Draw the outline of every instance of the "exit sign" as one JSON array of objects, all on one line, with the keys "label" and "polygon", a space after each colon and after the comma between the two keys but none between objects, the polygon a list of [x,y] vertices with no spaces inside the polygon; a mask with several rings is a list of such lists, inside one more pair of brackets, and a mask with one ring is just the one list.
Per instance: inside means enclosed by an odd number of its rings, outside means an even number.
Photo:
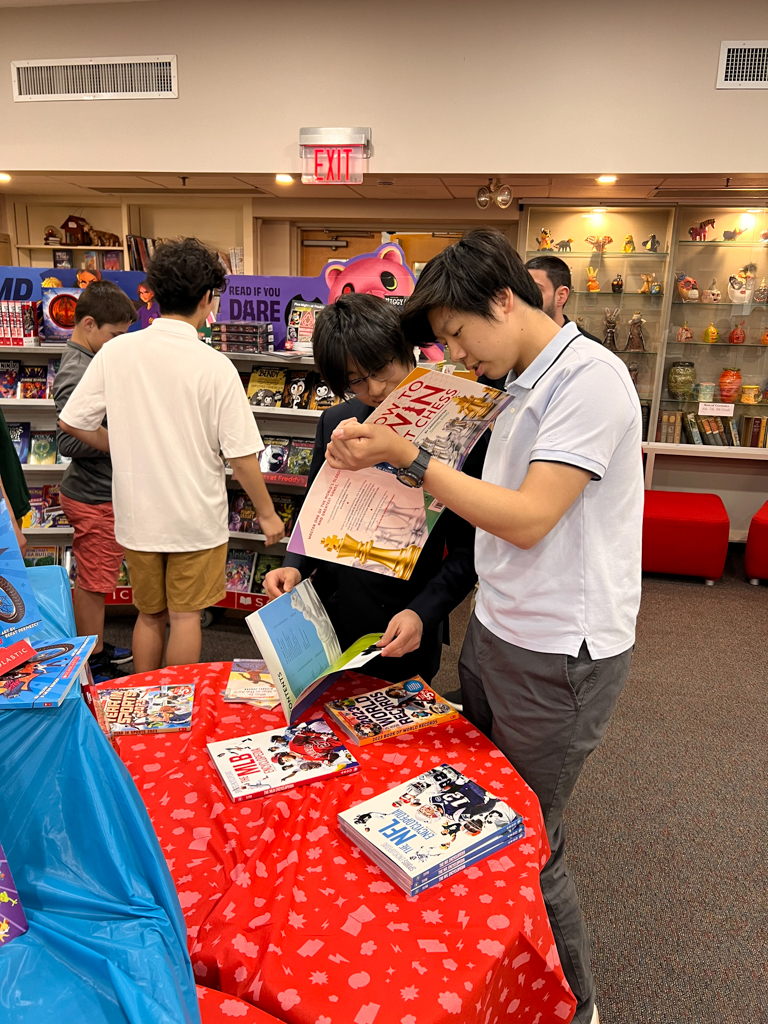
[{"label": "exit sign", "polygon": [[366,163],[371,154],[371,128],[315,127],[300,129],[299,142],[302,165],[302,184],[339,185],[363,183]]}]

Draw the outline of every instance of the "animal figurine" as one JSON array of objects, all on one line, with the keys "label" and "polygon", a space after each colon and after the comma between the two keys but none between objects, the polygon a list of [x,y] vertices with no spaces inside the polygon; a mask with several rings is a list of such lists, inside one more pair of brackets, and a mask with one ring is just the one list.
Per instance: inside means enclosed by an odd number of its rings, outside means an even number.
[{"label": "animal figurine", "polygon": [[686,320],[676,333],[676,341],[681,344],[689,343],[693,341],[693,332],[689,327]]},{"label": "animal figurine", "polygon": [[638,294],[651,294],[651,289],[652,283],[655,279],[655,273],[650,274],[642,274],[640,275],[643,281],[643,284],[639,290]]},{"label": "animal figurine", "polygon": [[588,243],[592,245],[592,251],[601,253],[605,251],[606,247],[613,242],[613,238],[607,235],[601,236],[590,235],[584,240]]},{"label": "animal figurine", "polygon": [[642,325],[646,322],[639,311],[635,311],[629,323],[628,339],[624,351],[641,352],[646,351],[643,333],[642,329]]},{"label": "animal figurine", "polygon": [[719,332],[713,322],[710,322],[710,324],[704,331],[702,337],[703,342],[707,344],[715,344],[719,342]]},{"label": "animal figurine", "polygon": [[716,303],[721,301],[721,292],[716,286],[716,279],[714,278],[709,288],[701,291],[700,300],[703,303]]},{"label": "animal figurine", "polygon": [[620,310],[617,308],[611,311],[609,307],[605,307],[605,336],[602,344],[610,351],[617,352],[616,341],[616,331],[618,323]]},{"label": "animal figurine", "polygon": [[655,234],[652,233],[646,240],[641,243],[643,247],[649,252],[656,253],[661,245],[660,241]]},{"label": "animal figurine", "polygon": [[598,271],[594,268],[590,266],[587,270],[588,277],[587,286],[587,292],[596,292],[600,291],[600,286],[597,280],[597,275]]},{"label": "animal figurine", "polygon": [[571,251],[571,244],[574,240],[572,238],[568,238],[557,242],[554,247],[556,250],[561,252],[566,251]]},{"label": "animal figurine", "polygon": [[733,241],[739,238],[741,234],[743,234],[746,229],[743,228],[741,229],[736,228],[732,230],[725,230],[723,233],[723,241]]},{"label": "animal figurine", "polygon": [[621,250],[625,253],[633,253],[636,251],[635,247],[635,243],[632,234],[627,234],[624,241],[623,250]]},{"label": "animal figurine", "polygon": [[85,223],[85,231],[90,237],[91,241],[89,244],[102,247],[121,247],[121,242],[119,236],[109,232],[101,231],[92,227],[89,223]]},{"label": "animal figurine", "polygon": [[622,293],[624,285],[621,274],[617,274],[615,278],[612,282],[612,293]]},{"label": "animal figurine", "polygon": [[553,235],[548,229],[542,228],[540,231],[540,235],[537,240],[538,250],[551,250],[553,247]]},{"label": "animal figurine", "polygon": [[678,292],[683,302],[694,301],[698,301],[699,295],[696,280],[683,273],[678,273],[676,276]]},{"label": "animal figurine", "polygon": [[746,303],[752,300],[755,284],[755,275],[757,268],[756,264],[750,263],[740,268],[735,275],[729,276],[728,295],[732,303]]},{"label": "animal figurine", "polygon": [[744,344],[746,338],[746,334],[742,327],[746,321],[742,320],[741,323],[736,325],[730,332],[728,336],[728,343],[736,345]]},{"label": "animal figurine", "polygon": [[692,241],[707,241],[707,236],[708,228],[714,228],[716,222],[714,218],[711,218],[699,223],[698,227],[694,226],[691,227],[687,230]]},{"label": "animal figurine", "polygon": [[768,242],[768,230],[765,230],[761,232],[759,237],[761,241],[766,242]]},{"label": "animal figurine", "polygon": [[44,245],[59,245],[63,243],[63,237],[61,231],[52,225],[47,225],[44,230]]}]

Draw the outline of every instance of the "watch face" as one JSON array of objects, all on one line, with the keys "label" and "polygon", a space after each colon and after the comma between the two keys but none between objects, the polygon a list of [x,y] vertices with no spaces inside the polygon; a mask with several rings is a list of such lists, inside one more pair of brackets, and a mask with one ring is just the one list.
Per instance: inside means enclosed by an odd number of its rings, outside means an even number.
[{"label": "watch face", "polygon": [[420,486],[420,482],[412,475],[410,474],[409,470],[401,470],[397,475],[400,482],[409,487],[415,487]]}]

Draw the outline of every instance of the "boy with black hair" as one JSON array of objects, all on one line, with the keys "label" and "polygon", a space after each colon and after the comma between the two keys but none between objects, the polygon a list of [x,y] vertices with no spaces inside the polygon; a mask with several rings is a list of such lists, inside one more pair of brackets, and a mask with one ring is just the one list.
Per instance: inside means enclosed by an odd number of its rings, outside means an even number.
[{"label": "boy with black hair", "polygon": [[[115,539],[115,526],[112,499],[112,467],[109,455],[57,429],[58,452],[72,460],[63,476],[60,491],[61,505],[74,530],[73,549],[78,571],[72,598],[78,635],[95,635],[99,638],[89,659],[90,667],[96,681],[105,681],[121,674],[115,666],[131,661],[131,651],[104,642],[105,595],[116,589],[124,552]],[[94,281],[80,294],[75,310],[75,326],[64,352],[53,385],[53,395],[57,412],[61,411],[97,353],[110,341],[126,332],[137,317],[133,303],[117,285],[108,281]],[[100,429],[107,433],[105,418]]]},{"label": "boy with black hair", "polygon": [[[394,683],[418,674],[429,682],[439,669],[442,643],[448,641],[447,616],[464,598],[477,580],[473,566],[474,528],[453,513],[445,512],[430,535],[409,581],[399,580],[289,553],[282,567],[267,574],[263,585],[271,599],[289,591],[314,570],[313,583],[337,633],[343,650],[367,632],[382,632],[382,656],[369,663],[366,673]],[[345,295],[319,313],[313,335],[313,348],[319,370],[336,395],[347,401],[323,412],[317,430],[309,481],[310,486],[323,464],[326,447],[337,425],[350,417],[362,424],[415,366],[413,347],[404,337],[396,309],[381,298],[365,294]],[[479,477],[483,450],[479,444],[468,461]]]},{"label": "boy with black hair", "polygon": [[385,427],[347,420],[335,430],[325,456],[333,468],[359,469],[385,461],[420,475],[428,492],[477,527],[476,563],[480,584],[459,665],[465,715],[502,749],[539,798],[552,853],[539,878],[564,973],[577,1000],[576,1024],[597,1021],[588,939],[574,885],[565,865],[563,812],[588,754],[599,744],[629,672],[640,595],[643,486],[641,462],[641,413],[637,393],[621,359],[584,338],[572,322],[560,328],[542,310],[542,294],[505,237],[496,231],[474,230],[428,263],[404,309],[403,324],[408,340],[445,342],[453,358],[494,380],[506,375],[506,390],[514,399],[495,422],[481,480],[468,479]]},{"label": "boy with black hair", "polygon": [[[147,280],[162,314],[146,329],[115,340],[97,354],[59,416],[62,430],[89,445],[111,453],[114,473],[115,533],[125,550],[138,615],[133,636],[134,666],[139,673],[160,668],[164,654],[168,665],[199,662],[201,643],[200,611],[224,598],[228,533],[226,475],[220,452],[230,461],[234,474],[253,502],[268,544],[277,543],[284,534],[284,524],[276,512],[260,471],[257,453],[264,447],[239,376],[230,359],[201,342],[197,332],[215,308],[226,278],[218,257],[195,238],[161,245],[150,265]],[[100,424],[106,412],[110,421],[109,438]],[[166,650],[166,625],[170,618],[170,634]]]}]

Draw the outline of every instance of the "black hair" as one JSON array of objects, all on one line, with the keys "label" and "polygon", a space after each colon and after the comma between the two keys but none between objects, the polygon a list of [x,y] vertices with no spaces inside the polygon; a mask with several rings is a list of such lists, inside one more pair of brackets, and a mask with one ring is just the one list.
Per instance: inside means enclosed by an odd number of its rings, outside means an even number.
[{"label": "black hair", "polygon": [[313,350],[320,373],[338,397],[345,398],[348,394],[348,364],[351,360],[364,373],[374,373],[393,360],[412,367],[415,363],[413,348],[404,336],[396,309],[382,298],[362,293],[353,293],[339,297],[336,302],[324,308],[317,317],[313,334]]},{"label": "black hair", "polygon": [[561,258],[551,255],[538,255],[533,257],[525,263],[525,267],[528,271],[535,270],[543,270],[555,290],[563,286],[571,288],[571,275],[570,268]]},{"label": "black hair", "polygon": [[99,328],[107,324],[133,323],[138,319],[134,304],[117,284],[106,280],[92,281],[81,293],[76,304],[74,317],[76,326],[87,316],[91,316]]},{"label": "black hair", "polygon": [[153,292],[162,314],[192,315],[207,292],[223,289],[226,283],[226,274],[217,255],[196,238],[186,238],[179,241],[166,242],[159,247],[150,263],[147,273],[147,285]]},{"label": "black hair", "polygon": [[488,320],[495,320],[492,304],[508,287],[522,302],[536,309],[542,309],[541,292],[506,236],[499,231],[490,229],[476,229],[468,233],[460,240],[431,259],[421,273],[414,291],[403,308],[402,323],[405,335],[412,344],[423,344],[434,336],[427,316],[432,310],[443,308],[456,312],[476,315]]}]

